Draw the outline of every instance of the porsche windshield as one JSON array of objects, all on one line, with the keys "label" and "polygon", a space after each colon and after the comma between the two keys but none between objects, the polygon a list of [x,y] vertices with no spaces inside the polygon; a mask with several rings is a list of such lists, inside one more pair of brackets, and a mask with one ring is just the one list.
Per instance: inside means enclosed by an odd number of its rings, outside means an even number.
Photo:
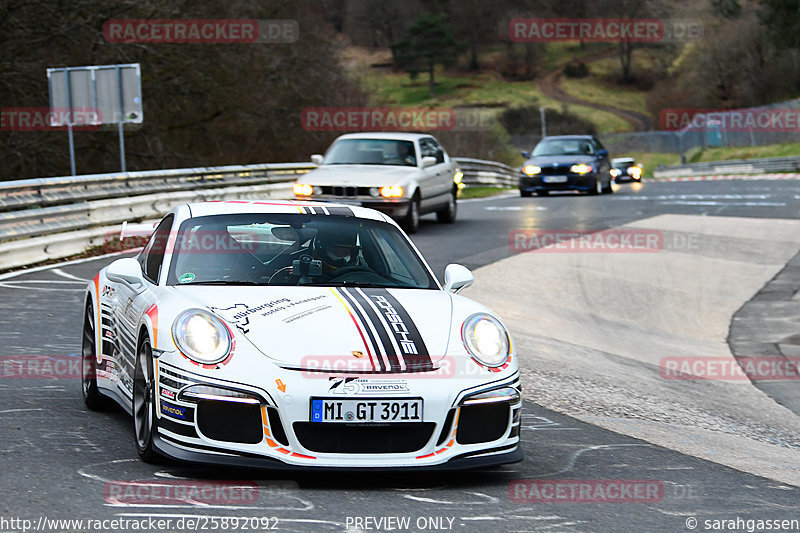
[{"label": "porsche windshield", "polygon": [[177,234],[167,284],[172,285],[297,285],[395,287],[434,289],[438,287],[425,265],[401,233],[392,224],[349,216],[286,214],[240,214],[236,215],[216,215],[193,218],[183,222]]},{"label": "porsche windshield", "polygon": [[417,166],[414,143],[410,141],[387,139],[344,139],[335,143],[325,156],[324,164],[328,165],[341,164],[360,164],[406,166]]}]

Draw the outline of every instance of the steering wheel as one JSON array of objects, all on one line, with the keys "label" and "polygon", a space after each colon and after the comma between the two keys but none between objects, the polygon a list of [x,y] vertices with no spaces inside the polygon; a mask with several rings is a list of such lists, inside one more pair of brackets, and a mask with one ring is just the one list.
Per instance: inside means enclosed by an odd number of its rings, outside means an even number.
[{"label": "steering wheel", "polygon": [[334,281],[343,276],[356,272],[365,272],[374,273],[372,270],[362,265],[351,265],[353,266],[348,266],[337,269],[334,276],[332,277],[330,281]]},{"label": "steering wheel", "polygon": [[397,284],[395,281],[361,265],[358,265],[350,267],[344,267],[332,278],[328,281],[334,282],[347,280],[341,279],[353,274],[363,273],[365,276],[352,280],[357,282],[359,281],[369,283],[369,282],[382,283],[389,281],[393,286]]}]

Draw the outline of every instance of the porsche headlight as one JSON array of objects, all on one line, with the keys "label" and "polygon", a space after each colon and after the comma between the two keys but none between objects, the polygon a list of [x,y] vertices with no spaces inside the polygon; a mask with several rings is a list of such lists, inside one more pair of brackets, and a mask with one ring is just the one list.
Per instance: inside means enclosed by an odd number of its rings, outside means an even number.
[{"label": "porsche headlight", "polygon": [[570,168],[570,172],[578,174],[586,174],[593,171],[593,167],[589,165],[585,164],[575,164]]},{"label": "porsche headlight", "polygon": [[510,344],[508,334],[504,326],[496,319],[488,314],[474,314],[466,320],[462,327],[462,336],[466,349],[474,359],[484,366],[493,367],[499,367],[506,362],[509,354]]},{"label": "porsche headlight", "polygon": [[180,314],[176,319],[172,327],[173,338],[179,350],[190,359],[201,364],[214,364],[225,360],[231,350],[231,338],[228,328],[216,317],[210,313],[201,309],[190,309]]},{"label": "porsche headlight", "polygon": [[539,166],[535,165],[527,165],[522,168],[522,172],[527,175],[535,175],[540,173],[541,172],[541,168]]}]

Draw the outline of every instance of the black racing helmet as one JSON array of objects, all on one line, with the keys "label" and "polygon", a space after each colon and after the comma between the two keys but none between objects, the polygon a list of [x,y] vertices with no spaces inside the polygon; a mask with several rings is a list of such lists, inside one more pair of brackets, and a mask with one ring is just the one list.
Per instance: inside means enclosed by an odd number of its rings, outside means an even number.
[{"label": "black racing helmet", "polygon": [[337,224],[335,225],[325,225],[319,228],[313,242],[314,255],[330,270],[357,265],[360,251],[357,228]]}]

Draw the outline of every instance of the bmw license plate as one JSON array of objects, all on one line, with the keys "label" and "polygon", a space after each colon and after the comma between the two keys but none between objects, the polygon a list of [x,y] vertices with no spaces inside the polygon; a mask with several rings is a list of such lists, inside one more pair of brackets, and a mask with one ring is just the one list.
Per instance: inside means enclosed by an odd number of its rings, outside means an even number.
[{"label": "bmw license plate", "polygon": [[362,206],[362,201],[343,198],[333,198],[332,202],[340,204],[355,206]]},{"label": "bmw license plate", "polygon": [[344,423],[387,423],[410,422],[421,422],[423,414],[423,402],[421,398],[401,399],[349,399],[311,398],[311,406],[310,421],[315,422]]},{"label": "bmw license plate", "polygon": [[546,176],[542,178],[545,183],[565,183],[567,180],[567,176]]}]

